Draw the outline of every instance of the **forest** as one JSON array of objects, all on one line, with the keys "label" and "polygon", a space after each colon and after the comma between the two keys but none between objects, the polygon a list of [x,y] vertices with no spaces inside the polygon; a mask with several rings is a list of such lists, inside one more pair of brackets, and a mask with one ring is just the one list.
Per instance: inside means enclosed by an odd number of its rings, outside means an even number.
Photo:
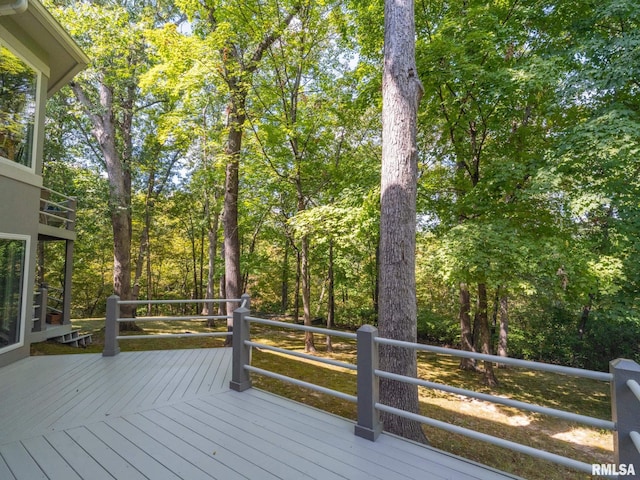
[{"label": "forest", "polygon": [[[50,0],[44,3],[90,57],[92,64],[48,104],[44,173],[46,186],[78,199],[73,287],[73,317],[103,317],[106,298],[114,292],[133,299],[222,298],[248,292],[258,312],[348,328],[377,322],[378,306],[384,2],[380,0],[102,0],[96,1]],[[416,289],[418,334],[423,341],[585,368],[607,370],[609,361],[620,356],[640,360],[640,3],[636,0],[415,0],[416,74],[424,86],[417,119],[417,188]],[[47,282],[56,286],[64,257],[53,242],[46,248]]]}]

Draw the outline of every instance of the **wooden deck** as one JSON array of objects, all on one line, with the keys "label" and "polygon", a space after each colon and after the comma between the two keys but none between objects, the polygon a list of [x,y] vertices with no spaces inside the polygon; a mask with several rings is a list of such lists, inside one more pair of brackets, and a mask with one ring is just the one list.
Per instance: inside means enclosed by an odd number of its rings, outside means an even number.
[{"label": "wooden deck", "polygon": [[255,389],[240,393],[229,390],[231,349],[211,349],[121,353],[113,358],[90,354],[32,357],[0,369],[0,479],[121,480],[276,479],[316,478],[321,479],[505,479],[513,477],[445,453],[384,434],[374,443],[354,436],[352,422]]}]

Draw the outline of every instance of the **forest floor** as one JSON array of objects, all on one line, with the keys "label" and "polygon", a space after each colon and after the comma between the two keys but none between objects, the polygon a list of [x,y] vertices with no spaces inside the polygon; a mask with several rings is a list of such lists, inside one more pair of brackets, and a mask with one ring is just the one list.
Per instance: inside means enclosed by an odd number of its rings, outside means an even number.
[{"label": "forest floor", "polygon": [[[564,420],[420,387],[421,413],[435,419],[548,451],[588,463],[611,463],[613,459],[613,438],[611,432],[582,426]],[[419,377],[426,380],[604,419],[611,419],[609,384],[555,374],[511,368],[495,370],[500,386],[493,388],[482,385],[482,373],[460,370],[456,358],[428,353],[419,353]],[[569,479],[574,480],[594,477],[522,454],[426,426],[423,430],[434,447],[531,480]],[[350,394],[356,395],[356,376],[354,371],[262,350],[254,349],[251,362],[254,366]],[[340,399],[269,378],[252,375],[254,386],[262,389],[350,419],[356,419],[356,405]],[[104,319],[73,320],[74,327],[93,334],[93,344],[85,348],[73,348],[49,341],[32,345],[31,355],[45,355],[79,353],[100,353],[103,347]],[[184,338],[128,340],[120,342],[122,351],[223,347],[224,338]],[[300,352],[304,350],[303,333],[252,325],[252,340]],[[325,336],[315,335],[317,356],[355,363],[355,342],[333,337],[333,352],[326,352]],[[146,322],[142,325],[146,334],[211,331],[205,322],[187,322],[175,321],[170,324],[163,322]],[[226,327],[221,325],[212,330],[225,331]]]}]

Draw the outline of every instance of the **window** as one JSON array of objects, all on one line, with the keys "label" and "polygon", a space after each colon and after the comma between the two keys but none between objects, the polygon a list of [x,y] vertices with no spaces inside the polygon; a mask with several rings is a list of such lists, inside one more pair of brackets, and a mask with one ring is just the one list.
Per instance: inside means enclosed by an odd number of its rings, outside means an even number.
[{"label": "window", "polygon": [[34,135],[34,126],[36,118],[36,98],[38,73],[6,48],[0,44],[0,157],[28,167],[32,166]]},{"label": "window", "polygon": [[0,351],[9,346],[22,344],[23,326],[21,321],[24,309],[24,293],[28,240],[22,236],[13,236],[8,238],[0,238]]}]

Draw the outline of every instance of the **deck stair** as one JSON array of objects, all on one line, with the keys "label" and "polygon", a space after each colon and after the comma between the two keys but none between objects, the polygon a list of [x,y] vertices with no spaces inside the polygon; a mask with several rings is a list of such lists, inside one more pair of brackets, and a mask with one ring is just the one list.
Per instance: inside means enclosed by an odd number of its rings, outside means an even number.
[{"label": "deck stair", "polygon": [[60,343],[75,347],[85,347],[92,343],[92,334],[81,334],[79,330],[72,330],[72,331],[61,336],[53,338]]}]

